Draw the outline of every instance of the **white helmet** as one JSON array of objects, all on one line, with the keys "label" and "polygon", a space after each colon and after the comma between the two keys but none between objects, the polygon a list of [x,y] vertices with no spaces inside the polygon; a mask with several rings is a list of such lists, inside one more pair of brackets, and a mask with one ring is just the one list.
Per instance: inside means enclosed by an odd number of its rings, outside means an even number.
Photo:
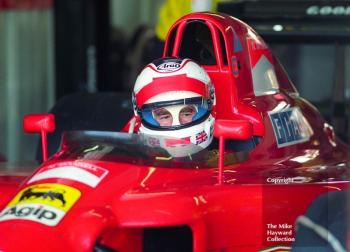
[{"label": "white helmet", "polygon": [[[161,58],[147,65],[139,75],[134,86],[133,98],[135,114],[141,118],[141,125],[139,129],[139,133],[175,138],[181,138],[181,148],[186,149],[186,153],[191,154],[196,153],[200,149],[206,148],[212,141],[213,137],[213,127],[215,119],[213,108],[215,105],[215,95],[214,88],[208,75],[202,67],[190,59],[168,58]],[[193,146],[192,151],[185,147],[185,144]],[[174,151],[168,151],[173,155]]]}]

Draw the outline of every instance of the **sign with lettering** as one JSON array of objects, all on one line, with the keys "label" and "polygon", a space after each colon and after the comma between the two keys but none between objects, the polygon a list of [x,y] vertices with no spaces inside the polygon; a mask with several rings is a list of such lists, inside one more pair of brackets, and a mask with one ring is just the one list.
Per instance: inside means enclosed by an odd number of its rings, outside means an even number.
[{"label": "sign with lettering", "polygon": [[273,127],[276,139],[277,144],[279,148],[291,145],[308,141],[313,134],[313,130],[306,119],[303,115],[299,108],[295,107],[290,108],[286,109],[276,112],[272,111],[269,112],[269,116]]},{"label": "sign with lettering", "polygon": [[167,58],[167,59],[160,60],[158,63],[158,61],[154,63],[158,72],[174,72],[180,69],[184,62],[187,62],[180,59],[172,59]]},{"label": "sign with lettering", "polygon": [[322,6],[312,5],[306,9],[306,14],[312,16],[318,15],[325,16],[332,15],[337,16],[346,15],[350,15],[350,6],[344,5],[332,6],[328,5]]},{"label": "sign with lettering", "polygon": [[67,179],[77,181],[92,187],[96,187],[101,181],[108,173],[108,170],[98,166],[92,164],[81,162],[76,161],[74,162],[64,162],[47,166],[40,168],[38,172],[36,172],[32,178],[27,182],[28,184],[34,182],[41,180],[54,178],[61,179]]}]

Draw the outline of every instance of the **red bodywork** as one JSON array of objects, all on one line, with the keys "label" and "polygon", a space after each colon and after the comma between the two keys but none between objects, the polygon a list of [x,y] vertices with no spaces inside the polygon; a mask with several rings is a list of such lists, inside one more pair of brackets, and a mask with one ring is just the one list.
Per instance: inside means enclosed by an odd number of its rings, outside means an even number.
[{"label": "red bodywork", "polygon": [[[223,176],[220,182],[218,167],[202,169],[166,168],[149,165],[128,164],[109,161],[78,160],[90,167],[98,167],[107,174],[95,187],[67,178],[49,178],[33,181],[25,177],[0,176],[0,209],[4,209],[15,195],[25,198],[24,188],[37,185],[42,186],[52,183],[77,189],[81,195],[57,225],[51,226],[29,220],[20,219],[0,220],[0,251],[92,251],[96,241],[118,251],[142,251],[145,247],[145,230],[158,230],[165,233],[171,228],[182,227],[179,236],[189,234],[185,231],[189,229],[192,251],[255,251],[275,246],[281,251],[291,245],[294,235],[294,224],[297,216],[303,213],[316,196],[332,190],[340,190],[348,186],[349,155],[346,146],[335,137],[331,126],[326,123],[316,108],[300,97],[281,66],[264,42],[249,26],[230,16],[206,13],[195,13],[183,17],[171,27],[165,47],[164,56],[181,56],[183,35],[187,25],[197,21],[209,28],[217,64],[203,65],[209,74],[216,89],[216,107],[217,119],[228,120],[220,127],[229,127],[229,120],[249,122],[254,136],[261,138],[260,142],[249,154],[248,160],[223,167]],[[65,162],[68,167],[75,160],[59,160],[53,157],[41,165],[41,169],[58,166]],[[285,113],[295,114],[301,125],[297,126],[293,120],[282,119]],[[258,74],[264,75],[265,88],[259,88]],[[11,214],[19,216],[35,209],[28,208],[21,213],[18,208]],[[296,136],[292,141],[291,128]],[[282,235],[276,231],[286,231]],[[54,202],[63,203],[56,198]]]}]

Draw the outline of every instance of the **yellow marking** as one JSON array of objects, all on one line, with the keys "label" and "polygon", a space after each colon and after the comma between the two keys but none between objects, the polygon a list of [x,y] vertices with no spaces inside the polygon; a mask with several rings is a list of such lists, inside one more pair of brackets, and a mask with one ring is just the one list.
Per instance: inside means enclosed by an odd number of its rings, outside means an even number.
[{"label": "yellow marking", "polygon": [[34,203],[38,204],[51,206],[59,209],[66,212],[71,208],[80,197],[81,193],[78,189],[68,186],[60,184],[48,183],[43,184],[38,184],[26,187],[19,192],[11,201],[6,207],[11,207],[15,205],[19,205],[25,203]]},{"label": "yellow marking", "polygon": [[158,157],[157,155],[156,160],[168,161],[172,159],[172,157],[171,156],[167,157]]}]

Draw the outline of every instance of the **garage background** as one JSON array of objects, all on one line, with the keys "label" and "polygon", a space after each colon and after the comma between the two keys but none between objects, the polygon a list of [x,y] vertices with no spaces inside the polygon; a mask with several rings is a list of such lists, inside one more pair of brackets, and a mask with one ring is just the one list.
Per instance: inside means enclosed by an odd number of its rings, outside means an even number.
[{"label": "garage background", "polygon": [[[149,60],[147,53],[154,37],[153,30],[162,0],[105,0],[58,0],[54,1],[42,0],[0,0],[0,151],[10,162],[29,161],[34,160],[36,156],[38,136],[24,134],[22,130],[22,116],[29,113],[40,113],[48,111],[63,97],[76,93],[85,94],[100,92],[110,92],[122,94],[123,99],[128,96],[137,73]],[[219,5],[219,11],[228,13],[242,19],[252,26],[264,37],[284,66],[301,95],[319,108],[324,115],[335,127],[337,133],[345,142],[349,142],[350,131],[348,126],[350,91],[350,50],[348,45],[350,41],[350,1],[282,1],[262,0],[260,1],[227,1]]]}]

